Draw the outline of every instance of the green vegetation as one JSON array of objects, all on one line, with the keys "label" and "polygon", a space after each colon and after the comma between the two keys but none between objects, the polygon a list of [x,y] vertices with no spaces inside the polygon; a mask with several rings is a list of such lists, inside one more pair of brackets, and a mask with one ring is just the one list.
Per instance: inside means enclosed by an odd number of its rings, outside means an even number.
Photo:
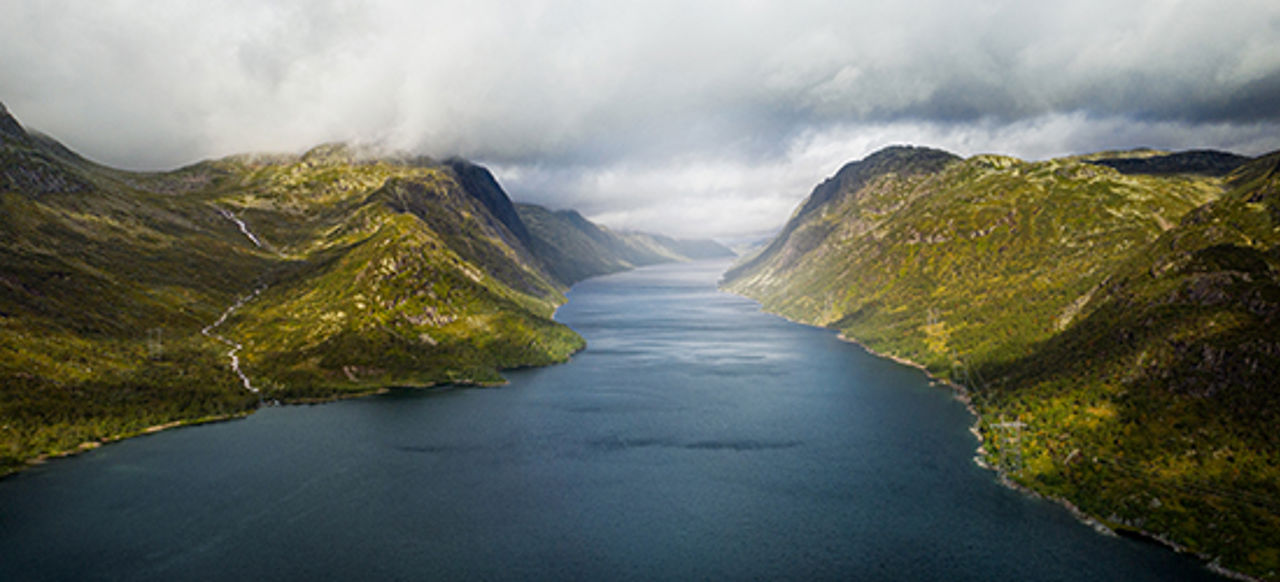
[{"label": "green vegetation", "polygon": [[[1276,154],[1246,163],[1223,154],[1112,153],[1037,162],[987,155],[964,160],[936,150],[894,147],[847,166],[818,188],[771,246],[726,274],[725,288],[760,300],[766,308],[800,321],[833,327],[878,351],[918,362],[934,374],[967,386],[979,416],[984,451],[993,466],[1021,457],[1021,468],[1008,477],[1039,492],[1066,499],[1116,529],[1147,532],[1249,575],[1276,580],[1280,559],[1280,443],[1274,430],[1280,408],[1274,380],[1280,376],[1280,208]],[[997,423],[1025,422],[1017,440],[1004,437]]]},{"label": "green vegetation", "polygon": [[[161,426],[241,416],[267,401],[309,401],[366,393],[390,386],[501,383],[500,369],[560,363],[585,345],[581,337],[550,318],[571,282],[639,264],[682,258],[675,250],[660,256],[636,249],[577,215],[573,225],[554,220],[526,227],[519,216],[563,216],[531,205],[517,210],[486,169],[461,160],[443,162],[412,156],[376,156],[338,143],[320,146],[302,155],[241,155],[162,173],[132,173],[99,166],[82,158],[48,137],[28,133],[0,106],[0,474],[20,469],[30,460],[82,449]],[[230,367],[226,343],[200,332],[241,299],[247,299],[211,332],[241,345],[238,361],[257,393],[246,390]],[[557,245],[589,231],[599,232],[609,247],[566,248]],[[238,219],[261,243],[261,247],[236,223]]]}]

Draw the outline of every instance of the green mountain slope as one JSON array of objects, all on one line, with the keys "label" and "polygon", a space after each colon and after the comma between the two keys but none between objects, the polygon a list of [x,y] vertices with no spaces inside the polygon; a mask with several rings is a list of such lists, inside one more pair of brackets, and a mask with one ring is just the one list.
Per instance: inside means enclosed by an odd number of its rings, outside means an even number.
[{"label": "green mountain slope", "polygon": [[[936,150],[893,147],[849,165],[817,189],[765,252],[725,274],[725,288],[760,300],[765,308],[801,321],[833,327],[873,349],[922,364],[933,373],[969,387],[989,463],[1002,465],[1017,482],[1069,501],[1117,528],[1147,531],[1252,575],[1274,578],[1280,544],[1280,448],[1274,436],[1278,342],[1275,323],[1277,269],[1274,155],[1241,165],[1222,155],[1167,156],[1149,151],[1142,165],[1110,166],[1121,156],[1105,155],[1032,162],[985,154],[964,160]],[[1224,164],[1240,166],[1222,178]]]},{"label": "green mountain slope", "polygon": [[[582,338],[550,318],[571,281],[615,270],[616,265],[594,259],[589,248],[569,258],[545,251],[488,170],[461,160],[437,161],[406,156],[377,156],[339,144],[320,146],[302,155],[241,155],[162,173],[127,172],[92,164],[48,137],[30,133],[0,108],[0,473],[18,469],[30,458],[84,448],[163,425],[247,414],[263,401],[324,399],[396,386],[500,382],[499,369],[561,362],[584,345]],[[540,236],[563,239],[552,226]]]},{"label": "green mountain slope", "polygon": [[[236,177],[225,186],[232,195],[222,202],[271,244],[278,261],[252,282],[266,289],[227,321],[227,330],[245,345],[245,370],[252,377],[260,377],[270,393],[286,397],[320,396],[390,385],[427,385],[442,382],[499,383],[498,368],[558,362],[583,345],[577,335],[548,319],[562,299],[562,284],[544,271],[541,260],[525,247],[507,222],[490,210],[502,201],[514,217],[514,209],[499,188],[480,198],[464,188],[453,166],[357,159],[350,151],[327,154],[321,162],[309,154],[294,162],[260,164],[221,161],[213,166]],[[472,165],[469,171],[488,172]]]}]

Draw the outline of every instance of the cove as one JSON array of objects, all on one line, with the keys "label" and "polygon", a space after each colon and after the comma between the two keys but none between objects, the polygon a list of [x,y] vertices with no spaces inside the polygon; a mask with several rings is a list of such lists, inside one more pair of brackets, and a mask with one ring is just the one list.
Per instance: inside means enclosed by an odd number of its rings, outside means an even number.
[{"label": "cove", "polygon": [[0,580],[492,579],[1099,580],[1222,580],[1193,559],[1144,542],[1099,535],[1056,505],[1001,487],[994,474],[973,464],[972,418],[961,403],[919,371],[869,354],[826,330],[799,325],[760,312],[757,303],[714,290],[724,261],[650,267],[579,283],[556,317],[586,337],[589,347],[565,365],[508,372],[509,386],[491,389],[402,391],[321,405],[268,408],[240,421],[187,428],[139,438],[53,462],[0,481]]}]

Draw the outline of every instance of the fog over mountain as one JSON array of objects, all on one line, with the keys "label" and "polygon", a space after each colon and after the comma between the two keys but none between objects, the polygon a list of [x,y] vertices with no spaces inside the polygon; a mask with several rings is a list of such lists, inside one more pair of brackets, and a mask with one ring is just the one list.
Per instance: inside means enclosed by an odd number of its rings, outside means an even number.
[{"label": "fog over mountain", "polygon": [[94,160],[134,169],[165,169],[243,151],[299,151],[325,141],[356,141],[441,156],[461,155],[489,165],[516,199],[575,209],[614,228],[637,228],[684,236],[746,237],[776,228],[813,184],[846,162],[893,143],[927,144],[966,155],[990,150],[1035,159],[1077,152],[1145,146],[1168,149],[1214,147],[1254,156],[1280,147],[1280,4],[1270,0],[1030,3],[923,0],[892,3],[835,1],[741,2],[477,2],[455,5],[394,1],[80,2],[0,2],[0,100],[28,127],[47,132]]}]

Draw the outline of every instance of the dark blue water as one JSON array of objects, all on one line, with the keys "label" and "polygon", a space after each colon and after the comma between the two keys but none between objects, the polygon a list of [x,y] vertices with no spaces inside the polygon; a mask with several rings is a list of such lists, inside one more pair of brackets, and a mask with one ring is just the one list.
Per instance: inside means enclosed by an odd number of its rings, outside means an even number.
[{"label": "dark blue water", "polygon": [[557,316],[588,338],[589,348],[566,365],[510,373],[511,385],[496,389],[403,392],[324,405],[266,409],[242,421],[177,430],[113,445],[0,481],[0,580],[535,579],[595,579],[1150,580],[1214,579],[1194,561],[1142,542],[1101,536],[1053,505],[1001,487],[972,461],[975,446],[966,409],[917,371],[869,355],[826,331],[797,325],[759,312],[756,303],[713,290],[723,262],[649,268],[581,283]]}]

